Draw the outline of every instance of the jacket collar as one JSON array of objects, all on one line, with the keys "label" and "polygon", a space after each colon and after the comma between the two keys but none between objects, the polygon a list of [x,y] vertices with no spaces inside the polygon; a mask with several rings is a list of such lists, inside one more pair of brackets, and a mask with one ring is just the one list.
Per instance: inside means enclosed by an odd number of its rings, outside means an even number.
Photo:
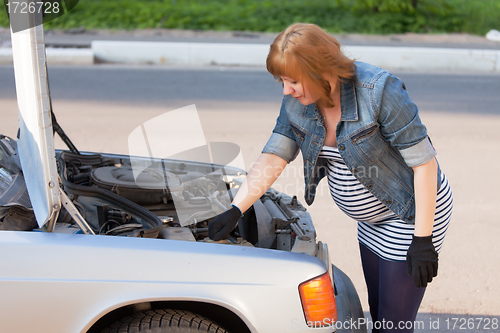
[{"label": "jacket collar", "polygon": [[[358,110],[356,98],[355,85],[354,80],[349,80],[341,79],[341,121],[358,121]],[[301,117],[305,118],[316,119],[320,118],[320,112],[313,103],[302,108]]]},{"label": "jacket collar", "polygon": [[358,121],[358,109],[356,97],[355,85],[354,80],[350,80],[342,79],[341,82],[341,121]]},{"label": "jacket collar", "polygon": [[304,118],[317,119],[320,117],[320,113],[315,104],[313,104],[315,103],[304,106],[303,105],[301,116]]}]

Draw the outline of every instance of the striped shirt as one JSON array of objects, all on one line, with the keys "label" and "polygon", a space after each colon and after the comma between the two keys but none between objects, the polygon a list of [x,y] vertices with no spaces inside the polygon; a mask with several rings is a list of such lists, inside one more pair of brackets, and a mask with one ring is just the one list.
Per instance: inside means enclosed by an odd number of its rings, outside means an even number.
[{"label": "striped shirt", "polygon": [[[327,177],[331,194],[337,206],[350,217],[358,222],[358,241],[367,247],[373,252],[383,259],[394,261],[405,261],[408,248],[411,243],[414,232],[414,226],[403,221],[393,212],[365,188],[352,174],[346,165],[336,147],[324,146],[321,151],[319,157],[327,159],[328,173]],[[449,225],[453,204],[452,193],[446,177],[442,173],[442,183],[437,194],[436,207],[433,231],[433,242],[437,252],[440,251]]]}]

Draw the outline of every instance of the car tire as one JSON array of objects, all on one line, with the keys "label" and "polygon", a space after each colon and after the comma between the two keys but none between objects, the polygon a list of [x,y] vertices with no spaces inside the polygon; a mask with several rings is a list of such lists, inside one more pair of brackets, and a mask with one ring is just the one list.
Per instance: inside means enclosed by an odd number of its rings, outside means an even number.
[{"label": "car tire", "polygon": [[188,311],[171,309],[159,309],[140,312],[123,318],[102,331],[102,333],[169,333],[173,332],[184,333],[229,333],[211,320],[197,314]]}]

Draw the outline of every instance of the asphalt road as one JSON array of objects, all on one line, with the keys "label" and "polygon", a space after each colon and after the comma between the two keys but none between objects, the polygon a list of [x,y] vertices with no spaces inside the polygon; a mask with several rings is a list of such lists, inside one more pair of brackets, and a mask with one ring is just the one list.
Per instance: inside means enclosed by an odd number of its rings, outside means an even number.
[{"label": "asphalt road", "polygon": [[[500,185],[498,148],[500,140],[500,75],[403,72],[394,74],[403,79],[412,98],[419,105],[422,119],[428,130],[438,151],[438,159],[449,180],[453,190],[455,207],[449,232],[440,256],[439,276],[428,287],[417,319],[421,322],[419,332],[497,332],[500,313],[500,285],[497,280],[500,274],[498,237],[500,233],[498,195]],[[175,108],[196,104],[206,141],[227,141],[240,145],[247,170],[258,156],[274,125],[282,97],[281,88],[264,69],[210,68],[191,69],[156,67],[97,65],[90,67],[55,67],[48,69],[54,109],[60,123],[78,148],[86,150],[128,153],[127,136],[140,124]],[[359,293],[364,309],[367,310],[367,296],[358,253],[356,238],[356,224],[336,208],[323,181],[318,188],[318,195],[313,205],[308,208],[314,220],[319,239],[328,243],[333,262],[350,276]],[[0,133],[15,136],[17,125],[17,112],[13,68],[0,66]],[[273,185],[277,190],[303,197],[302,163],[300,157],[286,168],[279,180]],[[62,142],[56,142],[56,147],[63,148]]]},{"label": "asphalt road", "polygon": [[[172,101],[182,102],[186,105],[203,101],[258,102],[280,103],[281,99],[281,88],[264,69],[214,68],[206,69],[188,69],[168,68],[152,66],[148,67],[117,66],[101,65],[89,67],[56,67],[48,69],[52,96],[56,100],[87,101],[162,106]],[[458,74],[444,74],[402,72],[404,73],[393,73],[404,81],[412,98],[422,110],[472,114],[500,114],[500,75]],[[0,69],[0,98],[15,98],[14,79],[13,68],[3,65]]]}]

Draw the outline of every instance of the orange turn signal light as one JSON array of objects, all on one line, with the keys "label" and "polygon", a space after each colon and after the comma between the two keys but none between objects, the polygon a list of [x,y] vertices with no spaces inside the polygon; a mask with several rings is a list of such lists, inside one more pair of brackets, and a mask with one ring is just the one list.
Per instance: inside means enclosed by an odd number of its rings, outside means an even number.
[{"label": "orange turn signal light", "polygon": [[305,316],[307,325],[310,327],[317,327],[330,326],[338,319],[336,303],[333,286],[328,271],[327,273],[302,283],[299,286],[299,290],[301,301]]}]

